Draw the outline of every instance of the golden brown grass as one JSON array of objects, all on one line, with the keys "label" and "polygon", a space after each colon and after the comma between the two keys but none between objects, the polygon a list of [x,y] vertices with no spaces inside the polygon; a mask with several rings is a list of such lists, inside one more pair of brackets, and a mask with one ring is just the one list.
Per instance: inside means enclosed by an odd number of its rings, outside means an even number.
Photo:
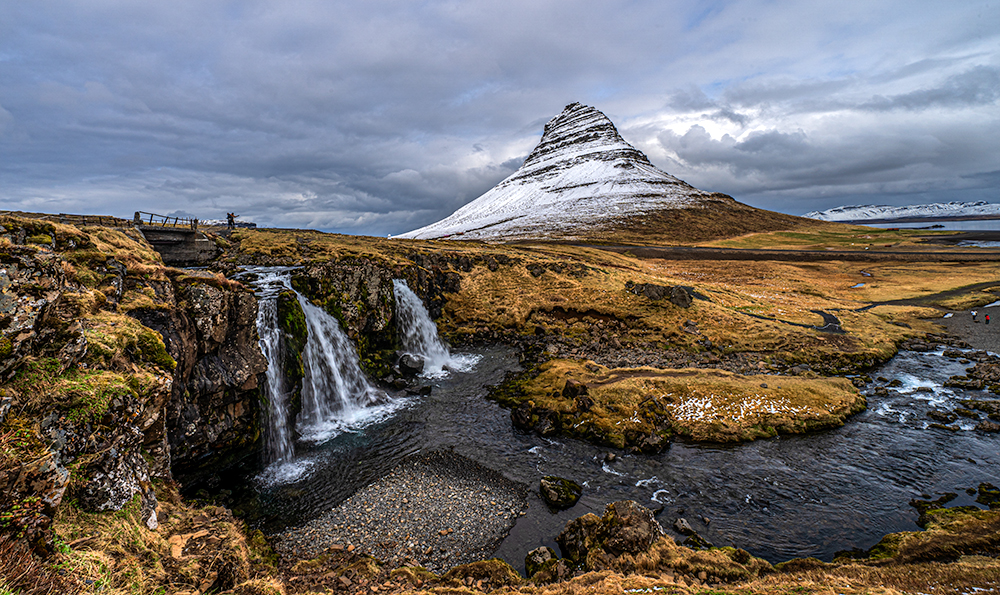
[{"label": "golden brown grass", "polygon": [[755,233],[770,232],[781,230],[796,230],[806,227],[810,229],[823,229],[827,226],[836,225],[751,207],[738,202],[723,194],[715,194],[710,197],[710,206],[706,208],[668,209],[613,221],[591,230],[566,232],[575,236],[577,241],[585,241],[634,245],[667,245],[692,244]]},{"label": "golden brown grass", "polygon": [[[809,378],[765,375],[745,376],[720,370],[706,369],[668,370],[649,368],[610,369],[589,363],[567,360],[551,360],[541,366],[538,376],[523,385],[524,400],[569,415],[576,413],[574,399],[562,397],[562,389],[569,378],[585,383],[595,407],[575,416],[574,430],[586,435],[589,426],[595,427],[599,435],[617,437],[621,447],[628,431],[649,434],[656,426],[655,411],[665,412],[675,433],[701,441],[727,442],[745,440],[782,433],[798,433],[842,425],[846,417],[863,409],[866,402],[851,383],[841,378]],[[654,406],[645,406],[651,400]]]},{"label": "golden brown grass", "polygon": [[[905,337],[935,330],[925,319],[940,315],[926,306],[965,303],[961,296],[935,304],[883,307],[863,312],[853,311],[876,302],[911,299],[997,278],[995,264],[928,263],[758,262],[640,260],[627,255],[563,244],[525,243],[506,245],[456,241],[415,241],[279,230],[239,230],[233,235],[241,244],[234,260],[292,263],[370,258],[391,267],[413,265],[409,258],[414,253],[469,257],[476,263],[469,272],[461,271],[461,291],[449,296],[438,328],[453,338],[477,336],[487,332],[533,334],[537,329],[583,345],[613,337],[623,345],[656,346],[702,351],[698,343],[708,338],[721,353],[750,352],[778,357],[789,362],[831,362],[831,369],[849,369],[853,362],[876,363],[894,354],[896,344]],[[754,247],[842,247],[858,240],[857,233],[884,233],[854,226],[799,221],[797,231],[756,234],[728,241]],[[626,292],[627,282],[690,286],[707,297],[685,310]],[[840,318],[848,335],[831,335],[794,325],[821,326],[824,319],[813,310],[825,310]],[[884,243],[916,242],[912,232],[885,232]],[[688,319],[696,322],[701,335],[686,334],[681,328]],[[486,259],[511,258],[510,264],[486,267]],[[972,299],[981,302],[991,294],[979,292]]]},{"label": "golden brown grass", "polygon": [[212,506],[198,508],[181,502],[175,488],[158,484],[157,493],[160,503],[157,513],[160,525],[156,530],[147,529],[140,516],[139,496],[119,512],[88,513],[65,501],[55,520],[54,529],[58,537],[55,565],[90,585],[89,591],[113,594],[137,594],[206,592],[210,587],[222,591],[261,577],[252,577],[251,561],[253,556],[236,522],[227,510]]},{"label": "golden brown grass", "polygon": [[930,236],[949,236],[955,232],[900,229],[896,230],[882,229],[848,224],[799,219],[799,224],[793,229],[752,233],[705,243],[704,245],[716,247],[754,249],[784,249],[817,250],[833,249],[844,250],[872,250],[915,249],[942,250],[941,246],[928,245],[921,239]]},{"label": "golden brown grass", "polygon": [[6,536],[0,536],[0,595],[72,595],[80,592],[82,585],[73,577],[62,577],[57,571],[34,556],[23,542],[13,540]]}]

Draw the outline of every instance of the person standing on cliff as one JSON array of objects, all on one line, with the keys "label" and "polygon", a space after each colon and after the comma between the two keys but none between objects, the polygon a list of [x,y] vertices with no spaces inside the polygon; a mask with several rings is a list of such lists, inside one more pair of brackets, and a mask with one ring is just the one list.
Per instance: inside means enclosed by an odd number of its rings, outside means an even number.
[{"label": "person standing on cliff", "polygon": [[988,325],[990,321],[989,314],[986,314],[985,317],[985,324]]},{"label": "person standing on cliff", "polygon": [[231,213],[227,213],[227,220],[228,228],[232,230],[235,226],[235,218],[238,216],[233,213],[229,212]]},{"label": "person standing on cliff", "polygon": [[973,322],[977,322],[976,318],[978,313],[977,310],[971,310],[971,314]]}]

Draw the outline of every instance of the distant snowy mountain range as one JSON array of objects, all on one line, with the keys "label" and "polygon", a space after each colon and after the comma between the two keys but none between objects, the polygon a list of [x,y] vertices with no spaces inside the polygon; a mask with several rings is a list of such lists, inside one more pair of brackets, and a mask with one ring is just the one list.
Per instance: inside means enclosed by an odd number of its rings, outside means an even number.
[{"label": "distant snowy mountain range", "polygon": [[676,209],[707,207],[726,201],[735,202],[729,197],[700,190],[652,165],[644,154],[622,139],[614,125],[602,112],[574,102],[546,124],[541,140],[517,171],[490,190],[443,220],[395,237],[418,239],[440,238],[497,240],[565,238],[576,231],[592,229],[615,221]]},{"label": "distant snowy mountain range", "polygon": [[849,221],[855,222],[905,219],[975,217],[1000,217],[1000,203],[990,203],[986,201],[955,202],[900,206],[874,205],[860,205],[842,206],[822,211],[813,211],[805,214],[804,217],[821,220],[842,222]]}]

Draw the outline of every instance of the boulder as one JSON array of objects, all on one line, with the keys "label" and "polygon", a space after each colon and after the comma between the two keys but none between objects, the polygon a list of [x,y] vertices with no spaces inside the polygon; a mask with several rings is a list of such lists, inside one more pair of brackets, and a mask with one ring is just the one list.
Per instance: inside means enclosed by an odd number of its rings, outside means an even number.
[{"label": "boulder", "polygon": [[579,396],[588,394],[588,388],[586,384],[575,379],[568,379],[566,382],[562,391],[562,395],[564,398],[571,399]]},{"label": "boulder", "polygon": [[647,551],[653,543],[666,534],[656,520],[652,511],[632,501],[619,501],[607,505],[603,518],[592,514],[585,515],[569,522],[557,538],[564,557],[581,566],[587,571],[608,568],[613,558],[625,554],[635,555]]},{"label": "boulder", "polygon": [[692,295],[683,287],[679,286],[675,286],[671,289],[670,300],[674,305],[685,308],[690,307],[692,302]]},{"label": "boulder", "polygon": [[530,578],[536,574],[548,561],[557,559],[555,552],[550,548],[546,546],[542,546],[527,553],[525,560],[526,575]]},{"label": "boulder", "polygon": [[581,413],[589,411],[596,405],[592,398],[585,394],[577,396],[574,400],[574,404],[576,411]]},{"label": "boulder", "polygon": [[931,410],[926,413],[927,417],[946,424],[954,421],[957,419],[957,415],[949,411],[937,410]]},{"label": "boulder", "polygon": [[674,530],[679,533],[687,536],[695,534],[694,530],[685,518],[677,518],[673,525]]},{"label": "boulder", "polygon": [[1000,508],[1000,488],[988,482],[985,482],[978,485],[978,493],[976,501],[981,504],[988,506],[991,510]]},{"label": "boulder", "polygon": [[588,513],[567,523],[556,539],[562,553],[562,556],[576,563],[584,563],[589,551],[598,547],[604,528],[601,518],[592,513]]},{"label": "boulder", "polygon": [[991,421],[986,420],[982,420],[974,427],[978,431],[989,433],[995,433],[1000,432],[1000,424],[995,423]]},{"label": "boulder", "polygon": [[511,410],[511,417],[512,423],[515,427],[525,431],[530,431],[533,429],[532,418],[532,407],[529,402],[525,402]]},{"label": "boulder", "polygon": [[408,376],[412,376],[422,373],[425,361],[417,355],[406,353],[400,357],[398,365],[401,373]]},{"label": "boulder", "polygon": [[614,502],[608,505],[602,520],[607,527],[608,536],[603,548],[613,555],[620,555],[624,553],[635,554],[648,550],[654,542],[665,534],[651,510],[638,504],[632,500]]},{"label": "boulder", "polygon": [[538,408],[533,410],[533,413],[538,416],[538,421],[534,427],[535,431],[541,436],[545,437],[554,435],[558,433],[560,429],[560,422],[558,413],[553,410],[545,408]]},{"label": "boulder", "polygon": [[546,476],[540,479],[540,494],[547,504],[557,509],[567,509],[575,505],[578,501],[582,493],[582,487],[578,484],[570,480],[553,476]]}]

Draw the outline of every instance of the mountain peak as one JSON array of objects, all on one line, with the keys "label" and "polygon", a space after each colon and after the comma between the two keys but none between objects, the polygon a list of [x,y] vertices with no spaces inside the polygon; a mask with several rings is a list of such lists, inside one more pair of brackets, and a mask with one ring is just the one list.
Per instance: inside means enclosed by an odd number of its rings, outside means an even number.
[{"label": "mountain peak", "polygon": [[[518,170],[481,196],[440,221],[396,237],[418,239],[448,238],[504,241],[530,239],[577,239],[622,236],[616,230],[636,228],[664,230],[664,219],[672,219],[674,225],[690,230],[692,216],[676,217],[681,210],[700,210],[695,217],[704,223],[715,216],[708,208],[727,210],[754,211],[725,195],[702,191],[653,166],[645,155],[623,139],[612,121],[596,108],[572,102],[545,125],[542,137]],[[743,229],[747,225],[717,225],[713,222],[708,227],[715,229]]]},{"label": "mountain peak", "polygon": [[565,149],[570,148],[578,155],[589,148],[595,151],[619,150],[633,153],[630,157],[648,164],[646,156],[626,142],[621,136],[611,120],[597,109],[575,102],[566,106],[563,111],[546,123],[541,140],[524,162],[523,168],[531,169],[552,159],[560,157]]}]

